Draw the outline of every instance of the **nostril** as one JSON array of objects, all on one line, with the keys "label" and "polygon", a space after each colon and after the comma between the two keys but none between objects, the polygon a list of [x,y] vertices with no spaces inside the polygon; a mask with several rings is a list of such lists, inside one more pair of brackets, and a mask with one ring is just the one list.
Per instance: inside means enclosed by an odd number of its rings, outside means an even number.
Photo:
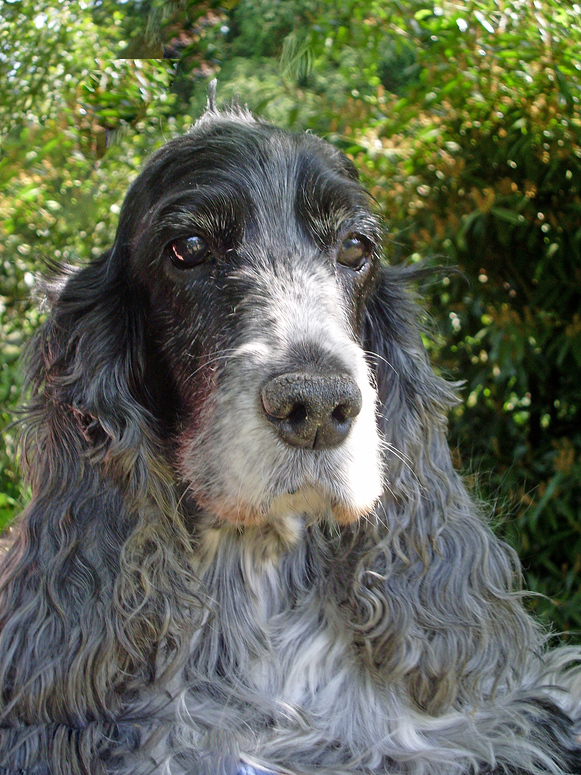
[{"label": "nostril", "polygon": [[298,425],[303,422],[304,422],[307,417],[307,409],[305,405],[301,403],[296,403],[286,417],[284,418],[293,425]]},{"label": "nostril", "polygon": [[331,414],[333,420],[338,423],[344,423],[350,416],[349,408],[346,404],[341,404],[335,408]]}]

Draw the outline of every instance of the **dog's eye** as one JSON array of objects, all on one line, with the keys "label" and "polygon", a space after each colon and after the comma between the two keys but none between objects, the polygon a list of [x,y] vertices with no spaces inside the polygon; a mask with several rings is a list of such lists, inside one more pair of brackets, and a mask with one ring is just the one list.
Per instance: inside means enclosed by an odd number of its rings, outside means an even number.
[{"label": "dog's eye", "polygon": [[173,264],[177,267],[185,269],[191,268],[205,261],[211,254],[210,248],[205,240],[200,235],[194,235],[187,238],[179,239],[173,241],[168,245],[169,256]]},{"label": "dog's eye", "polygon": [[364,238],[351,234],[342,241],[337,258],[337,262],[353,270],[361,270],[366,263],[371,251],[369,244]]}]

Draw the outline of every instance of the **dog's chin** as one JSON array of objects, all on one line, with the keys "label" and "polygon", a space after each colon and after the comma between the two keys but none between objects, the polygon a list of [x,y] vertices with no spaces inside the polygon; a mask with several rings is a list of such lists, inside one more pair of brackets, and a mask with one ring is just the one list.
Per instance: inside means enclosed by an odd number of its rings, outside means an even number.
[{"label": "dog's chin", "polygon": [[323,487],[309,485],[295,491],[277,494],[264,503],[252,504],[238,500],[209,500],[199,493],[194,497],[206,512],[221,521],[243,527],[274,525],[285,523],[291,518],[301,518],[307,524],[324,521],[335,522],[342,525],[351,524],[368,515],[373,510],[378,498],[374,497],[366,503],[356,504],[336,497],[325,491]]}]

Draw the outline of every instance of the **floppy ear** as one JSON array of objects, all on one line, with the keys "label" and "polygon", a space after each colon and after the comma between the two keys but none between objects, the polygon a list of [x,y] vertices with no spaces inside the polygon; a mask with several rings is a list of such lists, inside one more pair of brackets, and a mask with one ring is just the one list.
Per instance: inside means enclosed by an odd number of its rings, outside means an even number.
[{"label": "floppy ear", "polygon": [[19,522],[16,540],[0,571],[0,724],[38,724],[34,735],[18,737],[23,746],[4,767],[25,768],[28,754],[44,745],[61,763],[69,760],[71,743],[49,744],[35,736],[52,735],[50,722],[76,728],[80,739],[86,727],[86,743],[77,743],[92,763],[97,738],[86,724],[103,724],[103,736],[115,736],[108,727],[131,687],[159,679],[164,670],[173,670],[195,616],[189,539],[178,513],[171,474],[146,387],[146,338],[144,301],[136,284],[126,275],[127,255],[118,246],[79,271],[70,274],[54,297],[52,313],[31,344],[27,359],[32,394],[22,439],[33,497]]},{"label": "floppy ear", "polygon": [[394,685],[399,679],[418,706],[438,715],[455,702],[477,702],[496,687],[509,683],[529,659],[526,645],[537,641],[534,627],[512,590],[520,584],[520,566],[514,552],[493,535],[454,467],[446,440],[446,412],[457,400],[452,388],[433,373],[421,340],[417,305],[406,289],[414,271],[387,268],[383,269],[366,311],[365,345],[375,369],[379,399],[378,424],[386,442],[386,478],[388,487],[377,512],[377,521],[372,530],[373,542],[363,555],[354,587],[354,600],[365,650],[376,667],[388,671]]},{"label": "floppy ear", "polygon": [[145,441],[152,442],[155,421],[145,406],[147,398],[144,392],[144,309],[135,287],[126,277],[126,259],[121,248],[115,247],[84,268],[69,274],[54,298],[50,316],[33,341],[26,357],[32,394],[26,438],[26,459],[30,461],[33,491],[38,486],[48,488],[52,496],[60,488],[74,486],[76,482],[64,481],[65,474],[81,465],[101,461],[120,482],[131,472],[134,481],[145,473],[135,468]]}]

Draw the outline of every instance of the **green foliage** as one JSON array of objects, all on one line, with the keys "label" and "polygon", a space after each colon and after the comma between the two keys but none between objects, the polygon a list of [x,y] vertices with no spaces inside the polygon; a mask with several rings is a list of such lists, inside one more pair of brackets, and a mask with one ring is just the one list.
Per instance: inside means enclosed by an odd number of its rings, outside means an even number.
[{"label": "green foliage", "polygon": [[312,24],[318,5],[316,0],[247,0],[237,6],[233,13],[230,34],[232,55],[252,59],[259,57],[280,57],[284,40],[296,29]]},{"label": "green foliage", "polygon": [[[31,303],[31,287],[44,257],[67,261],[86,260],[111,244],[121,196],[145,157],[154,147],[189,125],[204,107],[207,80],[218,75],[220,102],[236,98],[267,119],[294,128],[315,130],[353,157],[390,228],[386,242],[389,261],[421,260],[460,266],[465,276],[440,277],[426,292],[435,332],[431,353],[446,376],[465,381],[464,402],[451,419],[451,437],[460,465],[469,466],[476,490],[499,503],[495,521],[525,560],[528,587],[548,595],[531,603],[562,631],[581,628],[581,117],[581,30],[576,7],[553,0],[444,0],[436,5],[419,0],[357,0],[227,1],[101,0],[97,2],[2,2],[0,34],[0,259],[4,268],[0,293],[0,397],[6,408],[1,421],[7,423],[21,387],[16,354],[38,322],[37,305]],[[13,432],[8,430],[0,456],[0,524],[17,510],[22,497],[15,466]],[[122,59],[116,56],[151,56],[151,45],[176,61]]]}]

